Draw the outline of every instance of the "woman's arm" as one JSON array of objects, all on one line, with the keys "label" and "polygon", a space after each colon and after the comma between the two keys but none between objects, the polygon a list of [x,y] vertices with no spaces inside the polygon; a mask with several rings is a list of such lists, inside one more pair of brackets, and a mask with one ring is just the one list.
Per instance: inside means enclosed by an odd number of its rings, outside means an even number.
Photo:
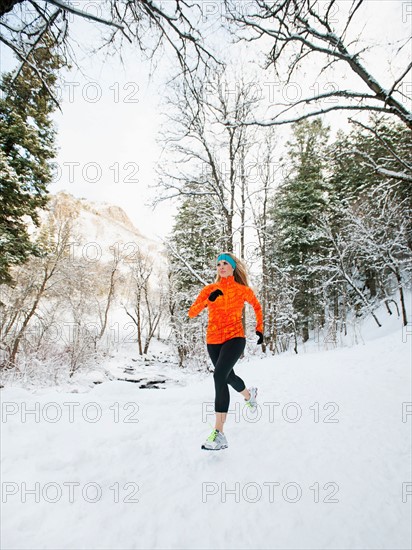
[{"label": "woman's arm", "polygon": [[250,287],[247,287],[246,301],[251,304],[254,310],[256,318],[256,331],[263,333],[263,315],[262,308],[258,300],[253,291]]},{"label": "woman's arm", "polygon": [[211,291],[211,284],[202,289],[195,301],[189,309],[188,314],[190,318],[196,317],[209,303],[208,298]]}]

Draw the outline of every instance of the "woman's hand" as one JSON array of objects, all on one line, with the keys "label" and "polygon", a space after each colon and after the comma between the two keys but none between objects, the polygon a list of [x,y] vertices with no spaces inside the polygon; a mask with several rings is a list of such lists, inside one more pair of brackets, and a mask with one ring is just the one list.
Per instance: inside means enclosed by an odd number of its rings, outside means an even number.
[{"label": "woman's hand", "polygon": [[256,331],[256,334],[259,338],[257,342],[257,345],[259,345],[263,343],[263,335],[260,331]]},{"label": "woman's hand", "polygon": [[211,293],[208,298],[209,301],[214,302],[218,296],[223,295],[223,292],[219,289],[217,289],[212,292]]}]

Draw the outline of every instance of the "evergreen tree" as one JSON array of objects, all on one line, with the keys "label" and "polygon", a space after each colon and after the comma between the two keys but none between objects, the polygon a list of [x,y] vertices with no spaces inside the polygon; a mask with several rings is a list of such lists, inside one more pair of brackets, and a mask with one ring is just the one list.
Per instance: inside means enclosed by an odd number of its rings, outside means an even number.
[{"label": "evergreen tree", "polygon": [[358,125],[349,135],[339,131],[336,142],[330,147],[329,154],[331,171],[330,184],[333,189],[332,207],[336,214],[335,224],[339,225],[339,210],[347,208],[351,204],[357,205],[368,200],[379,209],[379,202],[374,195],[380,196],[389,192],[393,198],[403,205],[405,217],[409,218],[408,231],[408,243],[412,251],[412,222],[408,215],[412,208],[412,195],[410,191],[412,180],[412,132],[405,125],[394,122],[386,118],[373,115],[370,119],[368,125]]},{"label": "evergreen tree", "polygon": [[310,258],[319,248],[321,239],[318,233],[318,219],[328,206],[328,186],[323,175],[325,164],[325,152],[329,129],[323,125],[320,119],[309,121],[302,121],[293,125],[293,140],[288,143],[292,169],[291,173],[280,186],[274,197],[272,208],[272,221],[270,229],[274,246],[272,263],[288,274],[292,286],[297,290],[294,294],[294,309],[297,315],[297,329],[301,334],[304,342],[309,338],[309,324],[319,312],[319,298],[314,294],[315,277],[310,268]]},{"label": "evergreen tree", "polygon": [[223,220],[219,218],[220,212],[214,202],[214,198],[206,195],[201,197],[189,194],[182,202],[175,217],[175,221],[168,244],[170,273],[169,274],[170,295],[169,310],[171,315],[173,339],[178,351],[181,367],[190,352],[192,356],[200,358],[205,354],[203,348],[195,349],[202,341],[199,337],[199,333],[204,331],[204,320],[201,316],[195,320],[188,319],[188,310],[203,284],[208,284],[213,281],[216,273],[214,262],[217,254],[222,248],[222,244],[225,240]]},{"label": "evergreen tree", "polygon": [[56,72],[63,64],[62,59],[57,55],[50,53],[49,40],[45,37],[32,52],[30,57],[38,68],[39,73],[35,72],[28,64],[24,65],[19,73],[7,73],[3,75],[0,85],[2,96],[0,100],[0,267],[0,283],[12,283],[10,266],[23,263],[31,254],[39,253],[36,247],[30,240],[26,223],[29,217],[37,226],[38,222],[37,209],[45,206],[47,202],[47,187],[53,177],[50,162],[55,157],[55,130],[50,116],[56,106],[49,92],[56,84]]},{"label": "evergreen tree", "polygon": [[203,280],[209,280],[215,276],[215,272],[209,267],[226,239],[222,229],[223,225],[212,198],[189,196],[182,201],[175,218],[175,222],[172,231],[171,243],[177,254],[170,259],[178,274],[178,289],[185,292],[192,289],[194,285],[198,285],[199,281],[194,274],[198,275]]},{"label": "evergreen tree", "polygon": [[[399,205],[397,211],[400,215],[399,219],[394,221],[399,229],[402,222],[410,250],[412,250],[412,222],[410,216],[412,208],[412,196],[410,192],[412,177],[412,168],[409,160],[412,153],[411,131],[404,124],[396,123],[384,117],[372,115],[367,125],[358,123],[355,129],[347,135],[339,132],[335,143],[331,146],[329,151],[331,171],[330,184],[333,189],[330,205],[331,210],[329,222],[336,234],[344,232],[350,218],[359,212],[365,212],[362,216],[366,224],[373,223],[373,218],[380,219],[385,217],[385,197],[390,198],[391,203]],[[376,262],[365,261],[363,257],[356,257],[356,267],[363,289],[369,301],[386,294],[384,279]]]}]

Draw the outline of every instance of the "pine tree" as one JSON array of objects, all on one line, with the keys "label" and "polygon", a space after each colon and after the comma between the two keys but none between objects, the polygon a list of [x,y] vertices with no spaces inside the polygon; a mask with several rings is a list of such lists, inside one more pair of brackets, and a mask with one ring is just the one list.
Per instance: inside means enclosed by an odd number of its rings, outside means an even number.
[{"label": "pine tree", "polygon": [[38,253],[38,249],[30,240],[27,229],[27,217],[37,225],[38,221],[37,209],[45,206],[47,202],[47,187],[53,178],[50,162],[55,156],[55,130],[50,116],[56,107],[51,92],[56,83],[56,72],[63,64],[62,58],[50,52],[49,42],[46,36],[33,51],[30,57],[39,69],[41,77],[28,64],[24,65],[20,72],[7,73],[3,75],[0,86],[3,96],[0,100],[0,277],[0,283],[12,284],[10,270],[11,266],[23,263],[32,254]]},{"label": "pine tree", "polygon": [[[348,134],[339,133],[335,142],[329,149],[331,175],[329,181],[334,191],[331,202],[330,223],[335,234],[345,233],[345,227],[353,216],[358,217],[362,224],[370,225],[376,219],[382,219],[385,215],[385,197],[393,204],[398,203],[399,220],[393,220],[399,230],[402,224],[410,251],[412,250],[412,223],[410,215],[412,208],[412,196],[410,192],[410,183],[412,177],[409,159],[411,155],[411,132],[405,125],[391,121],[386,117],[371,115],[367,124],[359,124]],[[354,259],[359,281],[359,288],[371,303],[378,298],[385,295],[387,291],[385,279],[375,261],[365,260],[365,254],[360,254],[359,246]]]},{"label": "pine tree", "polygon": [[[374,199],[375,190],[380,197],[382,192],[390,194],[405,206],[405,218],[412,209],[412,195],[410,191],[412,176],[412,169],[410,160],[412,156],[412,132],[405,125],[394,122],[385,117],[379,117],[373,114],[365,127],[356,127],[350,134],[338,133],[336,141],[330,148],[329,153],[331,173],[330,184],[333,189],[332,205],[336,212],[336,223],[339,224],[339,210],[346,207],[350,204],[360,204],[365,201],[370,201],[378,206],[378,201]],[[408,241],[412,251],[412,220],[408,222]]]},{"label": "pine tree", "polygon": [[297,328],[305,342],[309,337],[309,324],[319,312],[319,301],[314,292],[315,278],[310,268],[310,258],[319,248],[321,239],[318,234],[318,219],[328,206],[328,187],[323,174],[325,162],[324,157],[329,131],[322,123],[319,118],[312,121],[302,121],[293,125],[293,140],[288,143],[292,169],[291,173],[280,186],[273,200],[271,231],[274,245],[272,263],[288,274],[292,286],[297,289],[294,298],[294,309],[298,318]]},{"label": "pine tree", "polygon": [[386,182],[396,189],[400,198],[410,197],[410,183],[401,177],[406,174],[411,177],[412,132],[404,125],[384,117],[372,115],[367,124],[357,125],[348,135],[340,131],[335,142],[330,148],[330,157],[333,169],[332,181],[335,189],[339,190],[349,198],[356,199],[364,192],[371,193],[381,182]]},{"label": "pine tree", "polygon": [[181,204],[175,217],[175,221],[168,244],[169,252],[169,270],[170,297],[169,310],[171,315],[173,336],[174,342],[178,351],[181,367],[189,353],[195,356],[202,356],[202,351],[195,352],[196,345],[200,344],[199,332],[204,330],[202,317],[192,321],[188,317],[188,309],[198,293],[203,283],[211,283],[214,279],[216,273],[214,262],[217,254],[222,248],[222,244],[225,240],[223,220],[219,218],[220,212],[216,207],[213,197],[205,196],[187,195]]}]

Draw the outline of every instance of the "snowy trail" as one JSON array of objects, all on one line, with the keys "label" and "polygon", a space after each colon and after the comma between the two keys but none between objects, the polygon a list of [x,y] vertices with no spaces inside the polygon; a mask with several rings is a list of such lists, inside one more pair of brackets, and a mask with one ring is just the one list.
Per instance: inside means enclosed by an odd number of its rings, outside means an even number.
[{"label": "snowy trail", "polygon": [[[411,414],[402,418],[402,404],[411,402],[410,342],[403,342],[399,330],[363,345],[323,352],[242,361],[235,370],[248,384],[258,384],[260,409],[255,417],[242,410],[241,398],[231,389],[231,412],[226,427],[229,449],[217,453],[200,451],[200,445],[211,430],[203,417],[213,395],[212,376],[202,380],[186,378],[186,386],[160,390],[137,389],[135,384],[124,382],[105,383],[84,394],[44,391],[34,394],[15,388],[2,390],[2,549],[92,549],[185,548],[334,549],[411,549],[411,485]],[[23,407],[34,409],[37,401],[40,418],[28,415],[22,423]],[[26,502],[22,502],[25,485],[35,493],[26,493]],[[56,422],[51,421],[59,410],[63,416]],[[102,417],[92,423],[97,411]],[[75,421],[70,422],[69,408]]]}]

